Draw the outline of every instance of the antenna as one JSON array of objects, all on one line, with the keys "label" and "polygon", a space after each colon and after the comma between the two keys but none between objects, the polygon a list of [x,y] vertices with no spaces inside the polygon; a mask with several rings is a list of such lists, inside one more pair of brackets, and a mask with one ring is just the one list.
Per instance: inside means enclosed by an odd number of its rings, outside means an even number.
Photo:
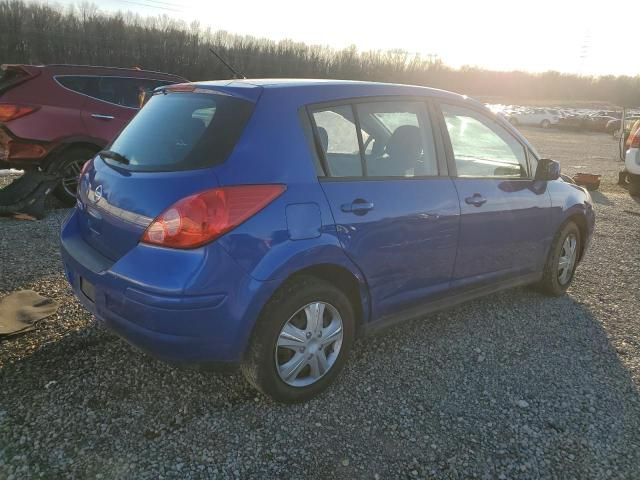
[{"label": "antenna", "polygon": [[233,78],[238,79],[246,79],[247,77],[243,74],[236,70],[225,61],[212,47],[209,47],[210,52],[234,74]]}]

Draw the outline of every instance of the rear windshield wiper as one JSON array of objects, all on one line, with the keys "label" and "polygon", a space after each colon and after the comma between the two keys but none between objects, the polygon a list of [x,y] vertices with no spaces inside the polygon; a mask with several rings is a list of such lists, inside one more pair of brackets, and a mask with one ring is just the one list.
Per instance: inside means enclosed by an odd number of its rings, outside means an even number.
[{"label": "rear windshield wiper", "polygon": [[97,154],[103,159],[109,159],[124,164],[128,164],[130,163],[129,159],[125,156],[117,152],[110,150],[102,150]]}]

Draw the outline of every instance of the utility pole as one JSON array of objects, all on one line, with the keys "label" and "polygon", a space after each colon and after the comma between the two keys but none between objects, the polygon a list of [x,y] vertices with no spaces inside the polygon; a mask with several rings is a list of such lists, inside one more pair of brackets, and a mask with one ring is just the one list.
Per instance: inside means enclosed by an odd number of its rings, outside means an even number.
[{"label": "utility pole", "polygon": [[590,30],[586,30],[583,42],[580,48],[580,53],[579,57],[580,61],[579,66],[579,73],[584,76],[585,72],[585,65],[589,56],[591,47],[591,34]]}]

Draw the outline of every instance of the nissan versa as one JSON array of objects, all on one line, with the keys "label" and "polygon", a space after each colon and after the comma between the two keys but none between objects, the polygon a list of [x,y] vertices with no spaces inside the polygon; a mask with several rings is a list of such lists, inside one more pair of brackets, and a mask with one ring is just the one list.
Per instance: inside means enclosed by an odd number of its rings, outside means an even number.
[{"label": "nissan versa", "polygon": [[466,96],[420,87],[359,82],[304,80],[235,80],[162,86],[109,147],[85,164],[80,176],[77,205],[62,227],[61,244],[66,273],[76,295],[98,320],[136,346],[167,362],[239,366],[253,386],[281,402],[305,401],[327,387],[340,372],[358,334],[509,287],[531,283],[551,296],[564,294],[587,247],[594,228],[592,201],[586,190],[561,179],[559,163],[543,158],[512,126]]}]

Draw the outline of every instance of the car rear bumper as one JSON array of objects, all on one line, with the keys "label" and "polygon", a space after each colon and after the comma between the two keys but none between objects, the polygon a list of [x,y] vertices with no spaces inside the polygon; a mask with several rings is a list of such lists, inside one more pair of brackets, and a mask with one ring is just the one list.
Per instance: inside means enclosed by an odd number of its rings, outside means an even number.
[{"label": "car rear bumper", "polygon": [[[67,278],[77,297],[98,321],[138,348],[165,362],[183,364],[206,364],[218,366],[232,366],[241,360],[256,319],[263,305],[276,287],[269,282],[259,282],[248,276],[222,248],[213,244],[195,251],[178,251],[144,245],[139,245],[115,263],[105,258],[82,239],[77,223],[77,215],[75,209],[63,225],[61,236],[61,251]],[[179,254],[185,252],[184,268],[177,274],[168,276],[162,270],[163,256]]]}]

